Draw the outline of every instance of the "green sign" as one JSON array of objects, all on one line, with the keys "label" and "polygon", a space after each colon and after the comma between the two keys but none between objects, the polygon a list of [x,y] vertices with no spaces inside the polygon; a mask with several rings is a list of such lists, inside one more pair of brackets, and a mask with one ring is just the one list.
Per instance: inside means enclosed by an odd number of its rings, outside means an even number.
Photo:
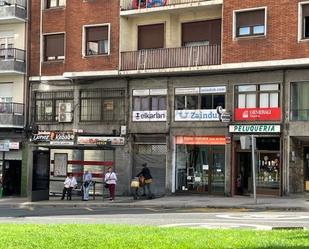
[{"label": "green sign", "polygon": [[269,124],[247,125],[239,124],[237,125],[230,125],[229,128],[229,132],[234,133],[280,133],[280,125]]}]

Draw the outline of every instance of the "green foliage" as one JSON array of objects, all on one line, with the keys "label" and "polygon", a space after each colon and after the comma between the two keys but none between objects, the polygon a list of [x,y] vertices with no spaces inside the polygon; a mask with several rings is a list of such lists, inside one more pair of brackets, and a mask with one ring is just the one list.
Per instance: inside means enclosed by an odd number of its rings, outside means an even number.
[{"label": "green foliage", "polygon": [[292,249],[301,248],[309,248],[309,231],[296,230],[268,231],[234,230],[198,229],[180,228],[164,228],[144,226],[106,225],[76,225],[72,224],[52,225],[36,225],[24,224],[22,225],[0,224],[0,248],[11,249],[42,249],[46,248],[57,249],[75,249],[79,248],[86,249],[105,248],[144,249],[160,248],[173,249],[234,248],[251,249],[273,248],[277,249],[288,248]]}]

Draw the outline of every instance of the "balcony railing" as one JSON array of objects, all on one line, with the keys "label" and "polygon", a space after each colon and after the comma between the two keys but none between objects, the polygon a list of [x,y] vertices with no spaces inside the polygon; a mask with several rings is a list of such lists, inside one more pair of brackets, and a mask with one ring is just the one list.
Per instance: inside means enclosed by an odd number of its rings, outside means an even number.
[{"label": "balcony railing", "polygon": [[0,49],[0,73],[5,72],[12,72],[25,73],[25,58],[26,54],[24,50],[13,48],[8,48],[4,49]]},{"label": "balcony railing", "polygon": [[24,105],[19,103],[7,102],[0,102],[0,127],[23,127],[24,125]]},{"label": "balcony railing", "polygon": [[140,9],[157,7],[174,5],[185,4],[197,3],[199,2],[212,1],[210,0],[121,0],[121,9],[124,10]]},{"label": "balcony railing", "polygon": [[0,60],[15,60],[25,62],[25,51],[20,49],[12,48],[7,48],[3,49],[0,49]]},{"label": "balcony railing", "polygon": [[26,6],[27,8],[26,0],[0,0],[0,20],[12,19],[12,18],[25,20],[27,17],[27,13]]},{"label": "balcony railing", "polygon": [[202,45],[204,46],[182,47],[174,48],[152,49],[143,50],[127,52],[121,52],[121,71],[130,70],[135,70],[158,69],[172,68],[183,67],[194,67],[212,65],[219,65],[221,62],[221,45]]}]

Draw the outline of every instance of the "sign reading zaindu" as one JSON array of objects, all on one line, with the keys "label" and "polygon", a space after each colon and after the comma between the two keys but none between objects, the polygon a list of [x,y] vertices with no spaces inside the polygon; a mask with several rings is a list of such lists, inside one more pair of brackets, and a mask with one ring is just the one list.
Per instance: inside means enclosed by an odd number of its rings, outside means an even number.
[{"label": "sign reading zaindu", "polygon": [[238,125],[230,125],[229,128],[229,132],[234,133],[280,133],[280,125],[270,124],[246,125],[240,124]]}]

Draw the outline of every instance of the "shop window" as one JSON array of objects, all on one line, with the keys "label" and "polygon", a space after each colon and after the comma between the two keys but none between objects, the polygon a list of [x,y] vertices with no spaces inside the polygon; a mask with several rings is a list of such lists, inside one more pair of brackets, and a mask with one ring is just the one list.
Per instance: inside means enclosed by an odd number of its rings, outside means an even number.
[{"label": "shop window", "polygon": [[239,108],[278,108],[280,105],[280,100],[279,102],[280,94],[280,88],[279,84],[262,84],[260,85],[239,85],[235,87],[236,95],[236,107]]},{"label": "shop window", "polygon": [[235,13],[236,22],[236,37],[240,37],[255,36],[265,35],[265,9],[259,9],[255,10],[245,11],[240,11]]},{"label": "shop window", "polygon": [[94,55],[105,55],[109,54],[109,25],[102,25],[104,26],[99,26],[85,27],[85,39],[86,43],[85,50],[85,55],[89,56]]},{"label": "shop window", "polygon": [[65,56],[64,55],[64,34],[54,34],[52,35],[44,35],[44,61],[64,60]]},{"label": "shop window", "polygon": [[199,95],[176,95],[175,98],[175,109],[178,110],[188,110],[207,109],[215,109],[218,107],[216,106],[221,106],[225,109],[225,95],[221,94],[203,94]]},{"label": "shop window", "polygon": [[65,6],[66,0],[46,0],[46,7],[47,9],[52,8],[60,7]]},{"label": "shop window", "polygon": [[138,26],[138,50],[147,49],[154,49],[163,48],[164,46],[164,24],[155,24],[153,25],[148,25]]},{"label": "shop window", "polygon": [[179,95],[175,96],[175,109],[178,110],[183,110],[187,109],[190,110],[194,110],[199,109],[198,106],[198,102],[199,96],[197,95],[188,95],[186,96],[182,95]]},{"label": "shop window", "polygon": [[291,84],[291,111],[290,109],[291,116],[291,120],[296,121],[308,121],[309,119],[309,100],[308,96],[309,88],[309,82],[297,82]]},{"label": "shop window", "polygon": [[80,93],[80,121],[124,121],[124,115],[125,91],[122,89],[93,89],[91,90],[82,90]]},{"label": "shop window", "polygon": [[61,103],[69,103],[73,104],[73,92],[71,91],[64,91],[60,92],[36,92],[34,96],[35,96],[34,103],[34,121],[39,122],[54,122],[58,121],[58,117],[59,105]]}]

